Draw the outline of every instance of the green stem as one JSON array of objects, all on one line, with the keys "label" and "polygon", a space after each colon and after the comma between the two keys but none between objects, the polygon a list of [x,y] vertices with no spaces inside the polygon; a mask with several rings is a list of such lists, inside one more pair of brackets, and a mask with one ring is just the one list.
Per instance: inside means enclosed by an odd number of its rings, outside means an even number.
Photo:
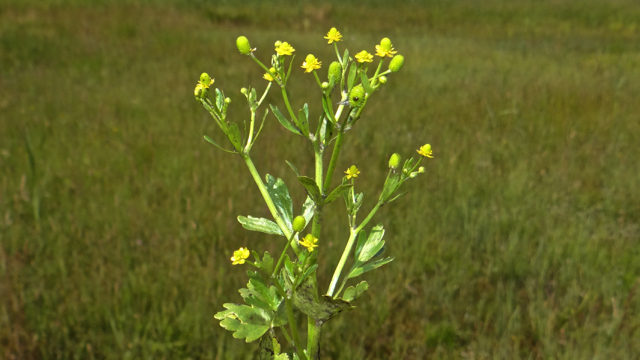
[{"label": "green stem", "polygon": [[[252,144],[254,128],[255,120],[255,112],[252,108],[251,113],[250,129],[244,151],[247,153],[250,151]],[[246,128],[245,126],[245,130],[246,132]]]},{"label": "green stem", "polygon": [[308,330],[307,353],[312,360],[319,360],[320,351],[319,347],[320,343],[320,337],[323,323],[321,321],[317,321],[310,317],[308,319]]},{"label": "green stem", "polygon": [[289,325],[291,329],[295,345],[295,350],[301,360],[308,360],[303,350],[296,324],[296,320],[293,313],[293,306],[292,301],[287,294],[285,297],[285,302],[287,314]]},{"label": "green stem", "polygon": [[329,289],[327,293],[328,295],[333,296],[337,283],[345,264],[348,257],[352,249],[358,234],[368,223],[378,210],[382,204],[381,202],[378,202],[365,219],[356,229],[352,229],[350,237],[343,253],[337,266],[331,281]]},{"label": "green stem", "polygon": [[340,129],[335,142],[334,147],[328,169],[327,170],[327,175],[322,189],[323,193],[327,191],[330,187],[333,174],[336,167],[342,145],[343,140],[344,136],[344,132]]},{"label": "green stem", "polygon": [[[261,193],[274,219],[287,239],[289,239],[293,236],[291,232],[279,214],[261,178],[251,159],[248,154],[241,154]],[[289,242],[295,252],[298,256],[300,251],[297,244],[294,239]]]},{"label": "green stem", "polygon": [[251,52],[250,57],[260,66],[268,73],[270,73],[268,68],[259,60],[258,60]]},{"label": "green stem", "polygon": [[341,65],[342,65],[343,61],[338,50],[337,44],[338,43],[334,42],[334,46],[336,53],[338,59]]},{"label": "green stem", "polygon": [[289,238],[287,243],[281,255],[272,275],[270,277],[275,278],[281,266],[285,255],[288,249],[288,248],[293,240],[293,238],[297,232],[295,232],[291,234],[291,238]]},{"label": "green stem", "polygon": [[288,111],[290,115],[298,127],[300,127],[299,123],[297,118],[292,110],[287,94],[285,86],[282,86],[281,89],[284,101]]}]

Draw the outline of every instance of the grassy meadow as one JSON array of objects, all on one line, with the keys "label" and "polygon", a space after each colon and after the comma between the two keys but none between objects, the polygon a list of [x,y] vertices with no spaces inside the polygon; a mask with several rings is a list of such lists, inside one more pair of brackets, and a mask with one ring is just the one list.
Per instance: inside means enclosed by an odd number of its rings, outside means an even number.
[{"label": "grassy meadow", "polygon": [[[322,359],[638,359],[640,355],[640,7],[634,0],[408,1],[258,2],[166,0],[147,1],[7,0],[0,2],[0,359],[254,359],[258,346],[235,339],[212,317],[227,302],[240,302],[238,288],[246,285],[246,267],[230,266],[231,251],[240,248],[281,250],[281,239],[244,230],[235,218],[239,215],[268,216],[268,211],[241,158],[219,151],[203,140],[203,134],[222,141],[221,133],[192,95],[200,73],[206,70],[233,101],[229,110],[232,121],[242,121],[249,114],[240,87],[266,87],[260,68],[236,51],[235,37],[247,35],[262,61],[269,61],[275,40],[289,41],[296,49],[296,65],[310,52],[323,61],[322,76],[335,54],[323,37],[333,25],[345,35],[341,48],[372,51],[385,35],[405,58],[405,66],[377,93],[346,141],[338,171],[355,163],[362,172],[357,186],[366,191],[364,210],[372,207],[386,175],[388,157],[395,151],[408,158],[423,143],[432,143],[435,159],[426,162],[427,174],[405,184],[410,195],[382,209],[374,220],[386,226],[387,253],[396,261],[364,276],[371,286],[354,312],[337,317],[323,326]],[[305,195],[285,161],[295,162],[302,173],[313,172],[313,150],[270,116],[252,154],[259,172],[284,178],[299,210]],[[318,279],[325,290],[348,235],[343,203],[337,201],[326,207]],[[318,118],[321,106],[314,79],[295,66],[291,91],[294,108],[309,101],[313,118]],[[278,91],[272,91],[267,101],[282,107]]]}]

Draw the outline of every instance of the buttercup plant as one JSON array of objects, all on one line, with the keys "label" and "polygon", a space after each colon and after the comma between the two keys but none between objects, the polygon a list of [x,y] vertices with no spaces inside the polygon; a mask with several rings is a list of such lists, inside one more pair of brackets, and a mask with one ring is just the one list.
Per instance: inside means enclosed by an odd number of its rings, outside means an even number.
[{"label": "buttercup plant", "polygon": [[[399,198],[403,193],[397,194],[403,183],[426,171],[420,164],[424,157],[433,158],[433,152],[429,144],[418,146],[419,159],[408,158],[402,165],[400,154],[394,153],[389,160],[389,171],[373,209],[360,222],[357,217],[365,196],[355,190],[356,181],[367,174],[353,165],[345,170],[341,183],[332,188],[332,181],[342,147],[352,129],[361,117],[370,98],[388,81],[387,76],[399,71],[405,59],[395,51],[390,40],[386,37],[374,48],[379,60],[373,75],[368,75],[368,65],[375,57],[364,49],[351,58],[347,49],[341,55],[338,45],[343,36],[333,27],[324,38],[335,47],[337,59],[328,66],[327,81],[321,82],[319,73],[324,63],[309,53],[301,65],[294,63],[296,49],[287,42],[277,41],[269,68],[255,56],[256,48],[252,48],[247,38],[241,35],[236,42],[239,52],[252,60],[265,71],[263,78],[269,82],[259,98],[256,89],[250,87],[240,89],[249,104],[250,115],[242,137],[239,125],[227,120],[227,109],[231,101],[220,89],[210,90],[215,81],[206,72],[201,75],[194,92],[196,100],[202,104],[228,139],[232,148],[226,148],[205,135],[207,141],[226,152],[238,155],[246,164],[271,214],[272,219],[238,216],[238,220],[245,229],[284,237],[283,249],[277,260],[265,251],[262,255],[243,246],[232,252],[231,265],[249,265],[247,287],[238,291],[246,304],[224,303],[225,310],[214,315],[222,327],[233,332],[233,336],[249,342],[260,340],[260,359],[319,359],[321,331],[324,323],[342,312],[355,309],[354,304],[370,286],[365,280],[344,289],[349,281],[390,262],[394,259],[382,256],[385,251],[384,228],[380,224],[365,230],[380,207]],[[258,110],[273,85],[280,87],[287,115],[275,106],[268,106],[285,129],[297,135],[312,146],[314,153],[315,174],[309,176],[300,173],[295,165],[287,161],[308,196],[297,214],[287,187],[282,180],[267,174],[263,182],[250,155],[270,110],[265,110],[260,126],[256,130]],[[345,200],[350,232],[345,235],[344,250],[325,293],[317,287],[316,269],[324,264],[319,259],[324,244],[322,235],[323,215],[326,206],[338,198]],[[300,73],[314,75],[320,89],[308,89],[317,92],[321,98],[320,118],[313,128],[308,103],[295,113],[288,96],[287,86],[294,67]],[[306,344],[301,341],[303,333],[298,327],[296,313],[307,317]],[[278,327],[289,346],[288,351],[282,348],[275,331]],[[333,146],[329,164],[325,164],[324,151]],[[381,71],[386,58],[390,58],[388,70]],[[353,265],[345,272],[347,261],[352,257]],[[337,102],[333,97],[336,92],[340,98]]]}]

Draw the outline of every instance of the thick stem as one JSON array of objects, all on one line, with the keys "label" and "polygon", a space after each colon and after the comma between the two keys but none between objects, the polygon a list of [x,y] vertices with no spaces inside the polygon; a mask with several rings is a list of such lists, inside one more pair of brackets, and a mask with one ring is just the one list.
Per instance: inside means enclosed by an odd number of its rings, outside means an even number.
[{"label": "thick stem", "polygon": [[[251,159],[248,154],[241,154],[261,193],[274,219],[287,239],[292,238],[292,234],[282,218],[280,216],[260,176]],[[290,241],[289,241],[295,253],[298,255],[300,251],[296,242],[294,238]]]},{"label": "thick stem", "polygon": [[[320,339],[323,322],[317,321],[310,317],[308,319],[308,326],[309,332],[307,346],[307,353],[311,360],[318,360],[320,357]],[[313,329],[313,331],[310,330]]]}]

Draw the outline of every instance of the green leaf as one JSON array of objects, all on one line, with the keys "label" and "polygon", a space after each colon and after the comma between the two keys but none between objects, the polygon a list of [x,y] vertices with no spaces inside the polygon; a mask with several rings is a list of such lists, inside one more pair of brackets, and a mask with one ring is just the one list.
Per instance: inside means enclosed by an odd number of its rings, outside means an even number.
[{"label": "green leaf", "polygon": [[370,95],[372,93],[368,78],[365,71],[361,71],[360,76],[361,74],[361,79],[363,87],[365,91],[365,93]]},{"label": "green leaf", "polygon": [[331,111],[327,102],[327,101],[331,101],[328,98],[323,96],[322,101],[324,113],[326,118],[333,122],[333,116],[331,113]]},{"label": "green leaf", "polygon": [[355,258],[356,260],[359,258],[361,251],[365,244],[367,240],[367,234],[365,230],[361,230],[359,234],[358,235],[358,240],[356,246],[355,254]]},{"label": "green leaf", "polygon": [[285,160],[286,162],[292,169],[298,177],[301,176],[297,168],[290,162]]},{"label": "green leaf", "polygon": [[262,218],[258,218],[250,216],[246,217],[242,216],[238,216],[237,218],[244,228],[253,231],[264,232],[262,233],[284,236],[284,234],[276,223],[270,220]]},{"label": "green leaf", "polygon": [[358,262],[364,263],[371,259],[383,247],[385,242],[382,239],[384,235],[384,231],[383,226],[379,224],[374,227],[371,231],[366,242],[361,249],[356,259]]},{"label": "green leaf", "polygon": [[345,49],[344,55],[343,55],[342,59],[343,63],[349,59],[349,53],[348,49]]},{"label": "green leaf", "polygon": [[279,213],[289,230],[292,230],[293,212],[293,206],[291,197],[290,197],[288,189],[281,178],[276,179],[267,173],[266,178],[266,183],[265,185],[270,196]]},{"label": "green leaf", "polygon": [[224,93],[220,90],[216,88],[215,90],[216,96],[216,105],[219,111],[222,112],[224,106],[224,102],[225,98]]},{"label": "green leaf", "polygon": [[314,264],[314,265],[310,267],[297,279],[296,280],[294,288],[296,288],[318,267],[318,264]]},{"label": "green leaf", "polygon": [[233,332],[234,338],[244,339],[248,343],[256,340],[269,330],[272,320],[265,310],[244,305],[239,305],[231,303],[226,303],[222,306],[231,311],[227,312],[221,312],[215,315],[216,319],[220,319],[219,315],[223,313],[225,314],[220,324],[224,328]]},{"label": "green leaf", "polygon": [[386,201],[386,203],[389,203],[396,200],[401,197],[407,194],[407,192],[402,192],[404,193],[401,193]]},{"label": "green leaf", "polygon": [[363,202],[363,197],[364,193],[359,193],[359,194],[355,196],[355,200],[353,203],[351,210],[352,211],[351,214],[356,214],[359,210]]},{"label": "green leaf", "polygon": [[255,264],[258,268],[259,268],[266,274],[270,276],[273,271],[273,267],[274,261],[272,257],[270,255],[268,251],[265,251],[263,259],[261,261],[257,252],[256,251],[252,251],[252,253],[256,259]]},{"label": "green leaf", "polygon": [[300,129],[305,137],[309,137],[309,121],[308,119],[309,113],[308,105],[309,104],[305,103],[302,110],[299,111],[299,115],[298,120],[300,125]]},{"label": "green leaf", "polygon": [[271,108],[274,114],[282,125],[288,130],[296,134],[301,135],[303,134],[297,128],[297,127],[292,124],[283,115],[278,108],[273,106],[274,105],[270,105]]},{"label": "green leaf", "polygon": [[[277,349],[274,349],[274,344],[277,344],[277,341],[272,331],[270,331],[260,338],[260,355],[259,360],[271,360],[273,359]],[[278,351],[277,353],[279,353],[279,349]]]},{"label": "green leaf", "polygon": [[360,283],[355,287],[352,286],[347,288],[344,293],[342,299],[349,302],[352,302],[358,299],[368,288],[368,283],[365,281],[363,281]]},{"label": "green leaf", "polygon": [[296,274],[293,263],[291,261],[288,255],[285,254],[284,259],[284,269],[287,275],[287,277],[285,277],[285,281],[288,280],[294,279]]},{"label": "green leaf", "polygon": [[302,208],[302,215],[305,219],[307,225],[305,227],[309,224],[312,219],[314,215],[315,209],[315,202],[308,196],[305,201]]},{"label": "green leaf", "polygon": [[242,142],[239,131],[238,125],[234,123],[233,123],[231,124],[230,124],[227,130],[227,136],[232,144],[236,150],[236,151],[241,152],[242,148]]},{"label": "green leaf", "polygon": [[304,186],[307,191],[307,194],[316,202],[320,202],[322,201],[322,197],[319,188],[314,179],[304,176],[299,176],[298,179],[303,186]]},{"label": "green leaf", "polygon": [[235,154],[238,152],[231,150],[229,150],[225,149],[219,145],[213,140],[209,137],[205,135],[205,137],[204,135],[205,140],[222,150],[226,152],[233,153],[231,154]]},{"label": "green leaf", "polygon": [[370,271],[386,264],[392,261],[394,259],[390,257],[388,258],[381,259],[367,264],[364,264],[363,266],[352,269],[348,276],[348,279],[353,278],[359,276],[364,273]]},{"label": "green leaf", "polygon": [[387,180],[384,185],[383,190],[380,196],[380,200],[386,201],[398,188],[401,183],[400,180],[401,175],[398,173],[394,174],[392,174]]},{"label": "green leaf", "polygon": [[328,204],[336,199],[342,195],[354,185],[350,184],[344,184],[346,185],[341,185],[335,188],[327,197],[324,201],[323,204]]},{"label": "green leaf", "polygon": [[348,80],[347,87],[348,85],[348,92],[350,93],[356,78],[357,72],[357,64],[358,63],[355,62],[351,63],[349,71]]},{"label": "green leaf", "polygon": [[[335,299],[328,295],[324,295],[316,300],[317,294],[315,284],[311,277],[307,277],[293,292],[293,298],[294,306],[301,310],[305,314],[311,317],[317,321],[327,321],[341,312],[347,310],[351,310],[355,308],[349,303],[341,299]],[[292,289],[293,284],[289,279],[285,279],[285,288]]]}]

